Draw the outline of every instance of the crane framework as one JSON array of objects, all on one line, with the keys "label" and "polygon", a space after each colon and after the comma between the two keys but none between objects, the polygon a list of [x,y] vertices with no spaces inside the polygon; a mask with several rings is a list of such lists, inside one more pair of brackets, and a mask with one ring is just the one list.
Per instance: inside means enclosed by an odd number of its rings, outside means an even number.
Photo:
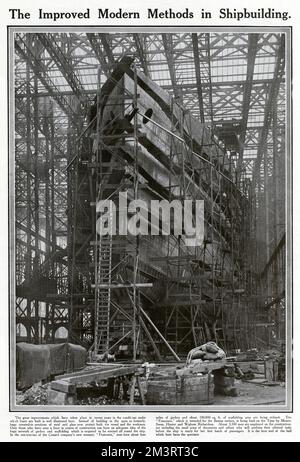
[{"label": "crane framework", "polygon": [[[18,337],[35,343],[55,341],[66,328],[71,339],[93,348],[96,353],[107,351],[111,346],[109,335],[99,350],[95,346],[95,312],[99,290],[96,276],[101,257],[97,250],[90,259],[80,262],[83,248],[97,248],[93,242],[94,218],[84,206],[90,170],[79,171],[77,154],[89,149],[83,137],[88,109],[119,60],[127,54],[134,58],[136,68],[173,96],[173,100],[217,134],[230,156],[234,183],[246,196],[248,206],[244,207],[242,223],[228,228],[232,238],[232,245],[239,249],[238,266],[232,264],[231,273],[246,290],[244,295],[233,289],[230,294],[212,294],[212,311],[222,305],[214,331],[215,339],[225,346],[236,347],[257,346],[284,337],[285,301],[285,232],[286,100],[286,34],[266,33],[172,33],[164,34],[108,33],[21,33],[15,33],[15,193],[16,227],[16,320]],[[134,243],[131,258],[130,287],[121,288],[127,301],[122,305],[116,298],[108,301],[111,308],[106,321],[110,333],[123,311],[123,336],[133,336],[135,343],[141,331],[160,356],[160,344],[173,355],[211,336],[206,330],[205,311],[192,299],[163,305],[164,320],[140,312],[144,309],[139,299],[147,296],[137,285],[147,270],[138,263],[138,246]],[[169,272],[165,278],[167,291],[171,292],[178,283],[170,267],[176,265],[197,279],[188,259],[177,257],[176,262],[169,258],[166,263]],[[213,280],[221,269],[213,254],[211,264],[207,269]],[[81,271],[82,265],[94,265],[94,280],[87,280],[88,271]],[[80,249],[74,236],[79,233],[84,237]],[[91,222],[80,219],[79,207]],[[139,184],[137,171],[133,170],[133,182]],[[151,274],[152,280],[161,280],[161,274]],[[97,288],[85,292],[84,288],[94,284]],[[224,195],[222,184],[217,194]],[[132,101],[139,96],[132,94]],[[182,194],[186,192],[182,183]]]}]

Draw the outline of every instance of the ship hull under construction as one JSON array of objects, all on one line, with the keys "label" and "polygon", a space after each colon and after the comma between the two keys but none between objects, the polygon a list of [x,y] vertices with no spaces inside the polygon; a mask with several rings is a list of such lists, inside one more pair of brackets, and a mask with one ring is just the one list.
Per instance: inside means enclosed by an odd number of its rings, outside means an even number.
[{"label": "ship hull under construction", "polygon": [[[234,348],[238,332],[246,348],[251,330],[245,339],[240,322],[243,300],[247,295],[247,273],[241,258],[247,243],[247,230],[248,190],[238,190],[235,166],[223,145],[214,135],[210,126],[199,122],[172,96],[135,69],[131,59],[127,57],[122,59],[103,86],[99,84],[97,96],[89,112],[88,126],[79,138],[78,151],[69,166],[69,173],[73,187],[70,193],[73,206],[69,213],[69,223],[77,223],[73,228],[70,259],[71,321],[70,334],[73,340],[89,347],[94,356],[112,354],[123,344],[129,345],[133,359],[161,358],[172,356],[177,359],[195,346],[212,339],[226,349]],[[163,223],[158,219],[159,235],[119,235],[117,223],[115,235],[101,235],[97,230],[101,217],[99,201],[113,201],[119,213],[118,197],[126,195],[126,201],[141,200],[148,205],[153,201],[203,201],[204,238],[193,243],[183,234],[176,236],[171,230],[169,235],[162,235]],[[193,208],[190,218],[194,224],[197,217]],[[255,316],[255,309],[246,316]],[[133,217],[129,212],[128,221]]]}]

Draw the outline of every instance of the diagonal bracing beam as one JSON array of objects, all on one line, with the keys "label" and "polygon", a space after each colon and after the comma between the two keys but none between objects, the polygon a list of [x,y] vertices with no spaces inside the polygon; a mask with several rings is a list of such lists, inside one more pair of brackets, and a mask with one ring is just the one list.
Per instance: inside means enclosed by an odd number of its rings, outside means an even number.
[{"label": "diagonal bracing beam", "polygon": [[94,53],[101,66],[103,72],[106,76],[109,75],[110,71],[110,67],[105,58],[102,50],[99,44],[99,40],[98,39],[97,34],[91,33],[87,33],[86,35],[88,39]]},{"label": "diagonal bracing beam", "polygon": [[143,44],[141,40],[140,34],[138,34],[134,33],[133,36],[135,43],[138,55],[145,75],[149,77],[149,71],[147,62],[146,55],[144,52],[144,49]]},{"label": "diagonal bracing beam", "polygon": [[178,85],[177,85],[175,69],[173,52],[172,49],[172,38],[171,34],[161,34],[167,62],[168,67],[173,90],[175,98],[177,99],[180,97],[180,93],[178,89]]},{"label": "diagonal bracing beam", "polygon": [[57,103],[63,111],[77,127],[78,123],[78,118],[74,112],[72,107],[69,103],[68,98],[61,94],[59,89],[54,83],[47,75],[47,70],[41,61],[35,55],[24,39],[18,34],[18,39],[15,43],[15,47],[16,51],[21,58],[26,62],[38,78],[42,84],[52,97]]},{"label": "diagonal bracing beam", "polygon": [[240,143],[239,160],[238,158],[237,170],[238,180],[240,178],[243,160],[243,156],[244,146],[247,128],[248,118],[250,106],[251,94],[253,83],[253,77],[254,73],[255,61],[258,46],[259,34],[249,34],[248,41],[247,73],[246,77],[246,81],[244,87],[243,101],[242,114],[241,131],[239,139]]},{"label": "diagonal bracing beam", "polygon": [[211,70],[211,63],[210,42],[210,34],[206,32],[205,36],[205,40],[207,56],[208,75],[209,95],[209,109],[210,119],[212,127],[213,127],[214,120],[213,107],[212,97],[213,93],[212,87]]},{"label": "diagonal bracing beam", "polygon": [[58,69],[66,80],[76,96],[80,103],[82,99],[87,97],[84,94],[84,88],[81,82],[74,71],[74,69],[68,58],[65,55],[53,36],[53,34],[40,33],[35,35],[47,51],[55,63]]},{"label": "diagonal bracing beam", "polygon": [[260,172],[261,164],[264,152],[267,147],[267,139],[271,124],[272,117],[273,111],[272,112],[273,107],[277,105],[277,101],[279,89],[283,78],[285,67],[285,36],[283,33],[280,38],[279,47],[278,47],[276,63],[274,72],[274,76],[271,85],[270,83],[265,109],[263,126],[261,131],[258,149],[253,172],[252,187],[254,190],[259,180],[260,176]]},{"label": "diagonal bracing beam", "polygon": [[194,33],[192,35],[193,52],[194,58],[195,71],[196,75],[197,91],[199,106],[200,116],[200,120],[203,124],[205,121],[204,110],[203,99],[202,88],[201,75],[200,64],[199,53],[198,38],[198,34]]},{"label": "diagonal bracing beam", "polygon": [[114,56],[110,46],[107,39],[107,34],[98,34],[98,36],[100,39],[105,52],[108,60],[108,62],[111,68],[114,66],[115,62]]}]

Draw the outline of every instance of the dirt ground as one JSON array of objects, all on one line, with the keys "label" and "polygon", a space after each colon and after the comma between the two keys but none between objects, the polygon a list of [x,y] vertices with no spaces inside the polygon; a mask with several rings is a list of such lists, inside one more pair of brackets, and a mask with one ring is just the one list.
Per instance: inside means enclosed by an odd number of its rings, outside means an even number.
[{"label": "dirt ground", "polygon": [[256,384],[252,382],[243,382],[237,379],[236,386],[238,390],[238,396],[234,397],[228,396],[215,395],[214,405],[232,405],[230,406],[239,405],[252,405],[285,404],[286,392],[284,384],[269,386],[264,385]]},{"label": "dirt ground", "polygon": [[[260,374],[255,374],[254,380],[244,381],[236,379],[234,387],[237,389],[237,396],[227,396],[215,394],[213,404],[219,406],[239,406],[243,405],[247,406],[256,405],[276,405],[285,404],[286,396],[285,384],[277,382],[273,384],[268,381],[269,385],[263,384],[264,376]],[[16,404],[21,405],[48,405],[48,391],[49,383],[45,384],[38,383],[34,385],[26,391],[17,391]],[[116,405],[129,404],[123,399],[110,399],[99,389],[88,386],[88,389],[78,390],[78,405]],[[169,374],[175,369],[175,365],[169,364],[159,366],[159,372]],[[142,378],[141,385],[145,395],[146,394],[147,384],[145,378]]]},{"label": "dirt ground", "polygon": [[[277,384],[272,386],[260,385],[254,383],[237,380],[236,383],[236,387],[238,391],[238,396],[233,397],[231,396],[215,395],[213,405],[226,406],[234,406],[245,405],[249,406],[254,405],[260,405],[285,404],[285,388],[284,384]],[[44,405],[48,404],[47,399],[47,389],[50,384],[44,385],[37,384],[25,392],[18,392],[16,399],[18,405]],[[92,396],[77,400],[79,405],[109,405],[118,404],[116,405],[128,404],[128,402],[121,400],[110,400],[105,396]]]}]

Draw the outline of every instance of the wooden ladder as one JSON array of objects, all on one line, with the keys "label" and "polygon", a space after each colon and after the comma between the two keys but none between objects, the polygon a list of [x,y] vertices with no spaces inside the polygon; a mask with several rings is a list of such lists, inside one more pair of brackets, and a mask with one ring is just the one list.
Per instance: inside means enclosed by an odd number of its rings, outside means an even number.
[{"label": "wooden ladder", "polygon": [[95,300],[95,343],[94,341],[95,354],[103,354],[108,351],[109,345],[110,311],[111,299],[112,248],[112,241],[113,237],[110,233],[103,236],[99,236],[99,239],[97,243],[96,256],[97,260],[96,263]]}]

